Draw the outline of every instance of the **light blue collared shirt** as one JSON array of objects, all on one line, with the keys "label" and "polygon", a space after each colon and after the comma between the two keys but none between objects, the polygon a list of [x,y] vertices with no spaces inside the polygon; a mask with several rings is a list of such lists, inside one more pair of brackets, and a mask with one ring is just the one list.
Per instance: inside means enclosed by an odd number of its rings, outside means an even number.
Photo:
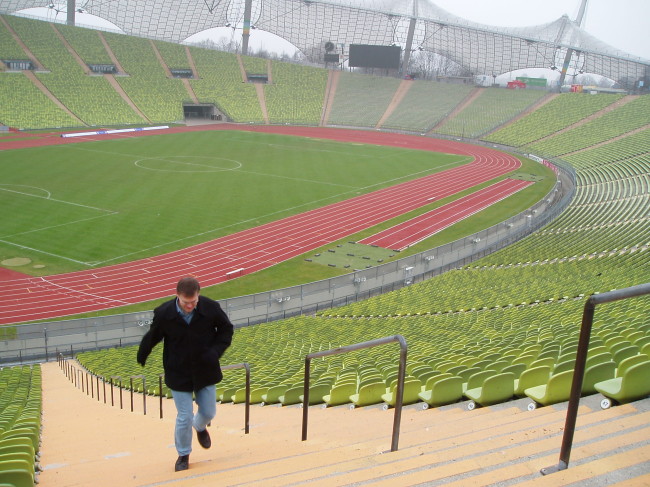
[{"label": "light blue collared shirt", "polygon": [[194,309],[189,313],[185,313],[180,307],[178,302],[178,298],[177,297],[176,304],[176,308],[181,317],[183,318],[185,322],[189,325],[191,321],[194,314],[196,308]]}]

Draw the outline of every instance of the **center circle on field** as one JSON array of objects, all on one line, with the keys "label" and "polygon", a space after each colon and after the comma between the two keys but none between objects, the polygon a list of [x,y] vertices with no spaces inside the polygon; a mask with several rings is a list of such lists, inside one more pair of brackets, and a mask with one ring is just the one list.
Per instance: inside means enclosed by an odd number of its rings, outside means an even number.
[{"label": "center circle on field", "polygon": [[163,157],[149,157],[137,160],[133,163],[140,168],[155,171],[164,172],[187,173],[210,173],[236,170],[240,168],[244,165],[239,161],[225,158],[209,156],[165,156]]}]

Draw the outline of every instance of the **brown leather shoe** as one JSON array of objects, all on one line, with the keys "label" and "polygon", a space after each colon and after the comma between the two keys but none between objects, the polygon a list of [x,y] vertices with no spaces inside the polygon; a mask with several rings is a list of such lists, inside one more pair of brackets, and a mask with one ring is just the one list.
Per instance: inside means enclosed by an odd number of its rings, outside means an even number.
[{"label": "brown leather shoe", "polygon": [[184,456],[179,456],[175,464],[175,470],[176,472],[186,470],[189,468],[189,455],[182,455]]},{"label": "brown leather shoe", "polygon": [[206,428],[205,430],[201,431],[197,431],[197,439],[200,445],[205,449],[209,449],[211,446],[211,438]]}]

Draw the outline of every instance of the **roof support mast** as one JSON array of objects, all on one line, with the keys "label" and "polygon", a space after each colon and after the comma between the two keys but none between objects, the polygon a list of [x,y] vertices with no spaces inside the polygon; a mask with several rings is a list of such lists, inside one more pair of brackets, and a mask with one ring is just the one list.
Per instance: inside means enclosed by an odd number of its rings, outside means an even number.
[{"label": "roof support mast", "polygon": [[66,21],[67,25],[75,26],[75,21],[76,9],[75,0],[68,0],[67,3],[67,14]]},{"label": "roof support mast", "polygon": [[[567,73],[570,62],[573,55],[574,51],[573,49],[568,49],[563,64],[559,81],[559,88],[561,89],[564,83]],[[579,28],[582,24],[586,8],[587,0],[582,0],[577,17],[575,22]]]},{"label": "roof support mast", "polygon": [[251,24],[252,0],[245,0],[244,15],[243,25],[242,44],[242,54],[247,56],[248,52],[248,47],[250,34]]},{"label": "roof support mast", "polygon": [[410,56],[412,51],[412,47],[414,34],[418,16],[418,0],[413,0],[413,13],[410,22],[405,46],[404,51],[400,75],[404,76],[408,74],[408,68],[410,60]]}]

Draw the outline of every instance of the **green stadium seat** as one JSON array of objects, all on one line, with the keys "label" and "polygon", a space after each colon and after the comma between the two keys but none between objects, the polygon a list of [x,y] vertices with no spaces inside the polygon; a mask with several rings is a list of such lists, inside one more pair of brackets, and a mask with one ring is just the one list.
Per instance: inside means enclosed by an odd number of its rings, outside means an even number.
[{"label": "green stadium seat", "polygon": [[270,387],[262,386],[260,387],[251,387],[250,396],[250,403],[253,404],[257,404],[263,402],[263,395],[267,393],[269,388]]},{"label": "green stadium seat", "polygon": [[463,384],[463,395],[467,389],[474,389],[481,386],[485,379],[495,374],[495,371],[491,370],[483,370],[476,373],[469,377],[466,383]]},{"label": "green stadium seat", "polygon": [[286,390],[290,387],[290,384],[285,384],[283,383],[269,387],[266,393],[262,395],[262,404],[275,404],[280,402],[280,396],[284,394]]},{"label": "green stadium seat", "polygon": [[304,384],[297,384],[288,388],[283,394],[278,397],[279,401],[282,405],[288,405],[297,404],[301,402],[300,396],[304,393]]},{"label": "green stadium seat", "polygon": [[464,395],[472,401],[468,405],[468,409],[474,409],[476,403],[482,406],[487,406],[507,401],[513,397],[514,393],[514,384],[515,376],[511,371],[504,373],[499,373],[486,378],[481,386],[476,388],[466,390]]},{"label": "green stadium seat", "polygon": [[615,377],[616,373],[616,364],[612,361],[608,361],[595,364],[588,367],[585,370],[582,387],[582,395],[596,394],[595,384]]},{"label": "green stadium seat", "polygon": [[627,369],[639,363],[645,362],[650,360],[649,356],[645,354],[638,354],[626,358],[619,363],[618,364],[616,373],[616,377],[622,377]]},{"label": "green stadium seat", "polygon": [[[324,400],[324,396],[330,392],[332,385],[328,383],[318,383],[311,386],[309,390],[309,405],[323,404]],[[304,403],[304,396],[302,393],[299,397],[300,401]]]},{"label": "green stadium seat", "polygon": [[650,361],[645,361],[634,365],[628,368],[621,377],[618,377],[594,384],[595,389],[607,398],[601,402],[601,406],[605,409],[611,406],[612,399],[618,403],[625,403],[646,397],[650,394],[650,365]]},{"label": "green stadium seat", "polygon": [[386,384],[382,381],[378,382],[370,383],[364,385],[359,388],[359,392],[350,396],[349,399],[353,406],[360,407],[381,403],[383,400],[382,395],[386,393]]},{"label": "green stadium seat", "polygon": [[350,402],[350,396],[357,393],[357,385],[352,382],[343,382],[345,383],[336,384],[332,387],[330,393],[323,396],[323,402],[328,406],[335,406],[345,404]]},{"label": "green stadium seat", "polygon": [[16,459],[14,460],[0,460],[0,483],[12,485],[15,487],[34,487],[34,463],[27,460]]},{"label": "green stadium seat", "polygon": [[462,387],[463,383],[461,378],[456,376],[448,376],[444,377],[437,377],[425,385],[423,390],[417,395],[427,406],[436,407],[457,402],[462,399],[463,394]]},{"label": "green stadium seat", "polygon": [[524,391],[526,396],[533,399],[534,403],[529,404],[529,409],[535,409],[537,403],[544,406],[567,401],[570,395],[571,386],[573,378],[574,370],[568,370],[555,375],[552,375],[546,384],[529,388]]},{"label": "green stadium seat", "polygon": [[552,368],[555,366],[555,359],[551,357],[547,357],[547,358],[538,359],[534,361],[529,364],[529,368],[534,368],[542,366],[548,366]]},{"label": "green stadium seat", "polygon": [[624,360],[635,355],[639,354],[639,348],[633,345],[632,345],[617,349],[613,354],[613,359],[616,363],[620,364]]},{"label": "green stadium seat", "polygon": [[[407,377],[404,382],[403,399],[403,405],[412,404],[419,401],[419,397],[418,395],[421,391],[422,384],[417,378]],[[394,407],[397,401],[396,392],[397,383],[390,388],[390,391],[382,395],[382,400],[386,403],[384,407],[386,410],[389,407]]]},{"label": "green stadium seat", "polygon": [[575,367],[575,356],[574,358],[557,363],[553,369],[553,373],[554,375],[568,370],[573,370]]},{"label": "green stadium seat", "polygon": [[519,379],[521,375],[526,369],[527,368],[525,364],[521,363],[516,363],[518,364],[513,364],[503,368],[501,372],[505,373],[506,372],[510,372],[514,374],[514,376],[515,380]]},{"label": "green stadium seat", "polygon": [[593,365],[600,363],[607,362],[612,360],[612,355],[608,352],[601,352],[603,353],[598,353],[594,355],[588,355],[586,361],[586,368]]}]

